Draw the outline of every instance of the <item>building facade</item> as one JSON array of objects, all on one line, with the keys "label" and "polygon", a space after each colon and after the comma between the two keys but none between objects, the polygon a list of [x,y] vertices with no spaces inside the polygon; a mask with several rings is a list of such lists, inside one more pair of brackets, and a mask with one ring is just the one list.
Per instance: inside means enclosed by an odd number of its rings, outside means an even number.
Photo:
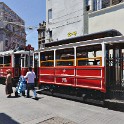
[{"label": "building facade", "polygon": [[25,23],[24,20],[23,20],[12,10],[4,3],[2,2],[0,2],[0,51],[5,51],[14,49],[18,47],[24,47],[26,44],[26,40],[25,25],[24,27]]},{"label": "building facade", "polygon": [[46,26],[46,22],[43,21],[42,23],[39,23],[39,26],[37,30],[38,32],[38,49],[40,49],[44,47],[45,40],[45,36]]},{"label": "building facade", "polygon": [[69,38],[83,35],[97,32],[102,31],[113,29],[120,31],[120,33],[124,34],[124,27],[123,22],[124,18],[123,13],[124,15],[124,0],[68,0],[61,0],[63,1],[57,0],[46,0],[46,34],[45,43],[56,41]]},{"label": "building facade", "polygon": [[62,40],[63,38],[66,39],[72,37],[83,35],[88,33],[87,30],[87,16],[84,12],[85,8],[85,1],[83,0],[46,0],[46,36],[45,41],[46,43],[54,41]]},{"label": "building facade", "polygon": [[123,36],[124,34],[124,27],[123,23],[124,17],[123,18],[124,10],[124,0],[98,0],[101,1],[95,4],[96,5],[92,4],[89,6],[92,8],[88,13],[88,20],[89,26],[88,31],[89,29],[88,33],[92,33],[101,31],[113,29],[118,30]]}]

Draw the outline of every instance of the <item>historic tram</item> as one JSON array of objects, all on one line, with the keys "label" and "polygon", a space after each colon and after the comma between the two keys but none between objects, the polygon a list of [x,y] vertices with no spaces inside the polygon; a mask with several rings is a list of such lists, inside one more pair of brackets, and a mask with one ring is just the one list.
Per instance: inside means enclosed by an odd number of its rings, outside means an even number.
[{"label": "historic tram", "polygon": [[124,88],[123,89],[124,70],[123,63],[124,41],[124,37],[118,31],[114,30],[110,30],[108,31],[100,32],[83,36],[69,39],[45,44],[45,48],[37,51],[36,50],[34,55],[37,56],[38,60],[37,59],[38,65],[38,82],[40,86],[46,87],[45,86],[53,91],[55,89],[59,89],[60,91],[61,87],[64,93],[67,90],[75,92],[77,94],[82,96],[97,97],[103,98],[105,96],[110,97],[110,93],[112,98],[114,94],[122,92],[123,92]]},{"label": "historic tram", "polygon": [[5,78],[7,74],[6,71],[6,70],[10,69],[12,71],[12,75],[14,87],[18,82],[18,80],[21,75],[25,75],[28,70],[28,67],[33,65],[33,51],[17,50],[19,51],[9,50],[11,51],[0,52],[0,76],[1,82],[5,83],[3,82],[5,82]]}]

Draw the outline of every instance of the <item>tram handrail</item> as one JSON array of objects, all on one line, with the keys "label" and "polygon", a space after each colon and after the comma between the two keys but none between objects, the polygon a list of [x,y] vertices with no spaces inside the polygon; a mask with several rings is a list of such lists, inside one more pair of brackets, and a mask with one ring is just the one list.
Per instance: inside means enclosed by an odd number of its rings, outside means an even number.
[{"label": "tram handrail", "polygon": [[[76,60],[76,64],[78,67],[78,61],[83,60],[88,60],[92,59],[93,61],[91,62],[99,61],[100,63],[100,67],[102,64],[102,57],[94,57],[90,58],[77,58]],[[57,67],[57,62],[73,62],[73,63],[72,67],[74,64],[74,59],[66,59],[68,60],[62,59],[58,59],[60,60],[55,60],[56,65]],[[54,60],[47,60],[45,61],[41,61],[41,65],[42,63],[53,62],[54,64]],[[89,62],[90,62],[90,61],[89,60]],[[63,66],[64,66],[64,65],[63,64]]]},{"label": "tram handrail", "polygon": [[102,57],[94,57],[90,58],[77,58],[76,60],[76,64],[78,67],[78,61],[83,60],[87,60],[91,59],[95,61],[98,60],[99,60],[100,64],[101,67],[102,65]]}]

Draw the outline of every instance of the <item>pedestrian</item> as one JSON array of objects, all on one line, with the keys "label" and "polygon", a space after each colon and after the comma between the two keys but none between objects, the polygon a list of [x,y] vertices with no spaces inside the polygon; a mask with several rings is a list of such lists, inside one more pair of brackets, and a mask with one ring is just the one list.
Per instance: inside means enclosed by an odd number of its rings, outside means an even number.
[{"label": "pedestrian", "polygon": [[26,80],[27,78],[27,96],[25,97],[29,98],[30,96],[30,90],[33,90],[35,100],[36,98],[37,100],[37,93],[36,95],[35,85],[34,81],[36,77],[35,73],[32,69],[32,67],[29,67],[28,70],[29,70],[24,77]]},{"label": "pedestrian", "polygon": [[25,96],[26,84],[26,80],[22,74],[19,78],[18,84],[17,84],[15,92],[15,96],[17,97],[23,95],[21,96]]},{"label": "pedestrian", "polygon": [[6,87],[5,85],[5,90],[7,97],[7,98],[11,97],[11,93],[13,93],[12,84],[12,73],[10,69],[9,69],[5,72],[7,72],[6,81],[5,80]]}]

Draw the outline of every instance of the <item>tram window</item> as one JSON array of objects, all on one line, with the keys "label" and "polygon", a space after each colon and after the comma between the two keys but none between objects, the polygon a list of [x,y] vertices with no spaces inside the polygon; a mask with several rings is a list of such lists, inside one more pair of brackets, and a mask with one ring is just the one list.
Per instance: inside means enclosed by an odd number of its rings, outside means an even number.
[{"label": "tram window", "polygon": [[30,66],[33,66],[33,56],[30,56]]},{"label": "tram window", "polygon": [[52,51],[47,51],[45,52],[41,52],[41,58],[40,56],[41,60],[41,61],[54,60],[54,52]]},{"label": "tram window", "polygon": [[25,63],[25,67],[33,66],[33,56],[30,56],[30,65],[29,64],[29,56],[27,55],[26,54]]},{"label": "tram window", "polygon": [[0,57],[0,64],[3,64],[3,57]]},{"label": "tram window", "polygon": [[11,56],[4,56],[4,62],[5,66],[10,66],[11,60]]},{"label": "tram window", "polygon": [[0,67],[4,66],[3,65],[3,57],[0,57]]}]

